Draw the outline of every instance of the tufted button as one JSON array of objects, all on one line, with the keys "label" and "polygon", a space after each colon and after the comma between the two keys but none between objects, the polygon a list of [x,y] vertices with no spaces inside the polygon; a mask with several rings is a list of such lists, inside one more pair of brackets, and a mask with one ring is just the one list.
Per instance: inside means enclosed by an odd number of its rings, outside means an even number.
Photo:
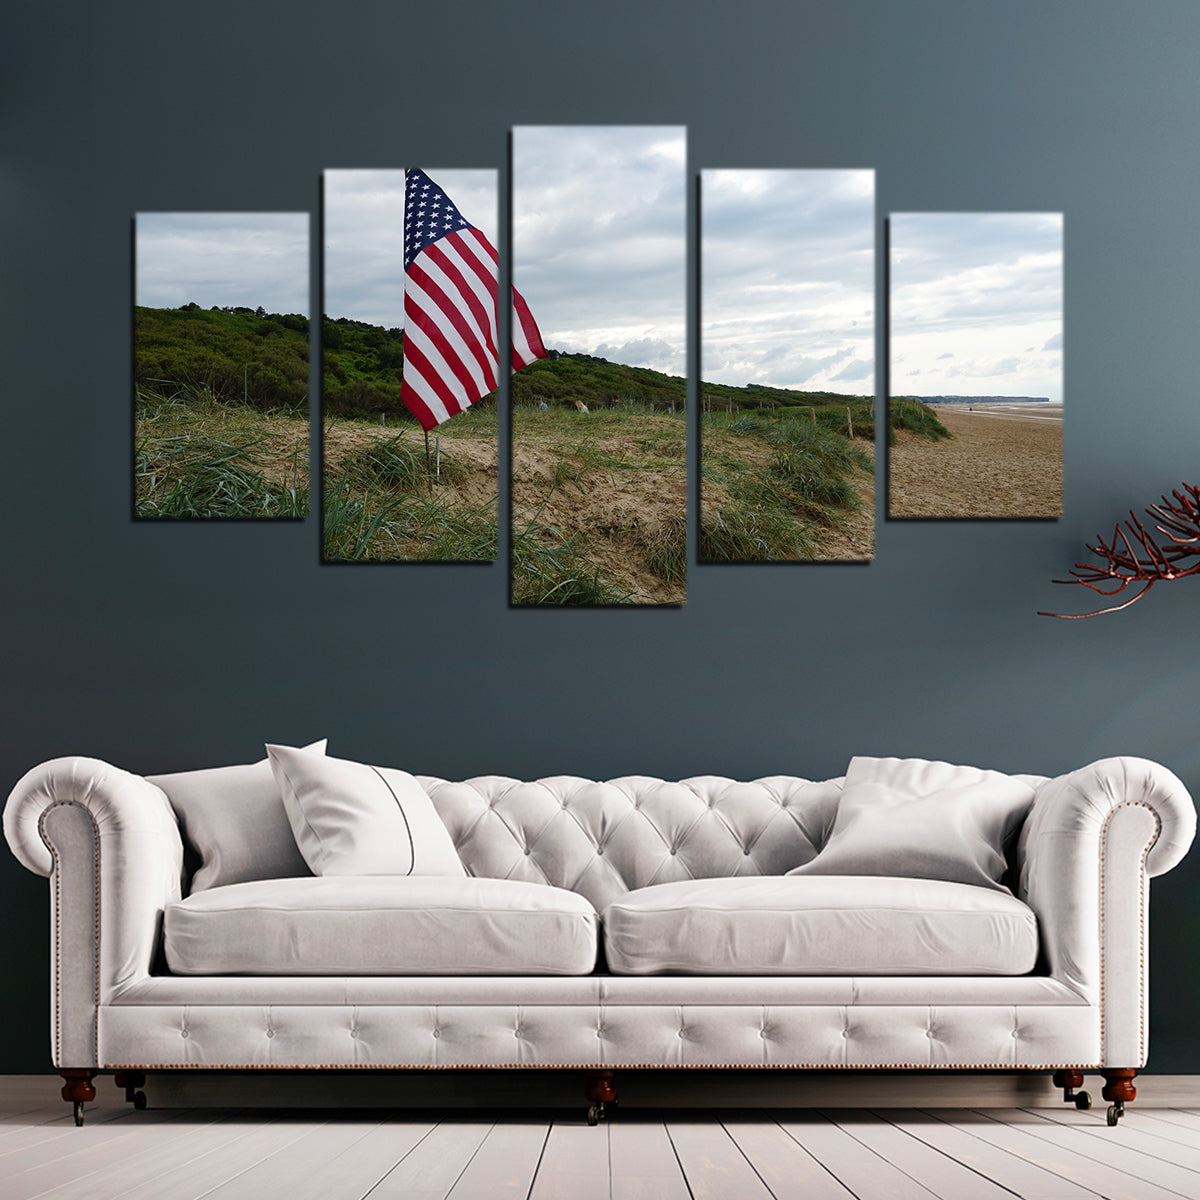
[{"label": "tufted button", "polygon": [[357,1029],[351,1029],[349,1032],[351,1038],[356,1039],[358,1038],[359,1034]]},{"label": "tufted button", "polygon": [[440,1038],[441,1034],[440,1030],[436,1029],[432,1031],[432,1038],[436,1039]]},{"label": "tufted button", "polygon": [[275,1035],[275,1031],[272,1029],[267,1029],[266,1034],[267,1038],[273,1038]]},{"label": "tufted button", "polygon": [[927,1039],[933,1039],[935,1035],[932,1029],[928,1029],[926,1033]]},{"label": "tufted button", "polygon": [[605,1030],[602,1028],[598,1028],[596,1032],[597,1039],[603,1039],[605,1035]]},{"label": "tufted button", "polygon": [[604,853],[604,846],[598,844],[596,851],[597,856],[602,856]]},{"label": "tufted button", "polygon": [[189,1037],[189,1031],[186,1029],[182,1029],[180,1033],[181,1038],[185,1039]]},{"label": "tufted button", "polygon": [[529,856],[531,854],[531,850],[528,846],[524,850],[524,854],[525,856]]},{"label": "tufted button", "polygon": [[841,1035],[843,1039],[849,1039],[849,1030],[844,1028]]},{"label": "tufted button", "polygon": [[759,1033],[760,1038],[765,1040],[769,1037],[767,1031],[764,1027],[764,1029],[760,1029],[760,1035]]}]

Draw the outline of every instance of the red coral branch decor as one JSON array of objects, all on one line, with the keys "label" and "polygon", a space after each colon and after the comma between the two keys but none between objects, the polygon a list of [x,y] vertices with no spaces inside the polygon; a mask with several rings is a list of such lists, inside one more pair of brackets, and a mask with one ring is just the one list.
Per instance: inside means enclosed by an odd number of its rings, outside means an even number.
[{"label": "red coral branch decor", "polygon": [[[1188,558],[1200,559],[1200,486],[1184,483],[1172,492],[1172,500],[1163,495],[1160,504],[1152,505],[1145,510],[1154,523],[1154,532],[1149,532],[1131,509],[1129,518],[1117,525],[1110,543],[1098,536],[1094,545],[1087,544],[1086,549],[1101,560],[1096,563],[1077,563],[1070,573],[1073,578],[1053,582],[1081,585],[1105,596],[1117,596],[1132,584],[1141,583],[1142,587],[1128,599],[1114,606],[1080,614],[1042,612],[1038,614],[1066,619],[1080,619],[1127,608],[1143,596],[1159,581],[1177,579],[1200,573],[1200,560],[1184,566]],[[1156,539],[1155,532],[1166,540]]]}]

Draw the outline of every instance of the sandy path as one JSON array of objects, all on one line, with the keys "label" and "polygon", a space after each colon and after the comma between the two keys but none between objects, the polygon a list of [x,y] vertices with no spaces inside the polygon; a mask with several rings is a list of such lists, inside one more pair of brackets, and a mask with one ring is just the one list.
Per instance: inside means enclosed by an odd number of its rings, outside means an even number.
[{"label": "sandy path", "polygon": [[940,406],[935,412],[955,438],[935,442],[901,431],[889,452],[889,517],[1058,517],[1062,511],[1062,422],[1031,414],[971,412]]}]

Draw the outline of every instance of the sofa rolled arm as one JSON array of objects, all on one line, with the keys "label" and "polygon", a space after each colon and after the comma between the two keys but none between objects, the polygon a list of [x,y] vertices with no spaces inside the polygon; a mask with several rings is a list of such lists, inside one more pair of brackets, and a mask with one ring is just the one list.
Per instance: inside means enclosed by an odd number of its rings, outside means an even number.
[{"label": "sofa rolled arm", "polygon": [[157,948],[163,907],[180,897],[183,849],[178,826],[166,794],[146,779],[93,758],[69,757],[52,760],[28,771],[9,795],[3,818],[5,837],[14,854],[30,871],[51,878],[51,990],[53,1053],[55,1065],[76,1068],[99,1066],[98,1009],[121,988],[149,974]]},{"label": "sofa rolled arm", "polygon": [[1146,873],[1152,877],[1165,873],[1181,861],[1196,836],[1196,811],[1192,798],[1181,781],[1169,769],[1144,758],[1122,756],[1103,759],[1041,784],[1023,833],[1025,871],[1030,867],[1030,856],[1036,858],[1052,844],[1044,839],[1093,841],[1100,836],[1113,811],[1123,805],[1142,805],[1153,815],[1157,829],[1145,859]]},{"label": "sofa rolled arm", "polygon": [[1183,782],[1164,767],[1146,759],[1122,756],[1104,759],[1040,784],[1020,838],[1018,895],[1036,912],[1048,971],[1099,1008],[1102,1065],[1140,1068],[1146,1057],[1147,982],[1146,978],[1149,877],[1165,873],[1184,857],[1195,835],[1197,811]]}]

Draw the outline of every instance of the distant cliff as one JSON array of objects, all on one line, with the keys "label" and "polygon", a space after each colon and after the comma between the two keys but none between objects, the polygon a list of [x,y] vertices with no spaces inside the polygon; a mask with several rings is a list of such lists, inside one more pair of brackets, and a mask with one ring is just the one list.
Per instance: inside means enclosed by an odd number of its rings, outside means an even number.
[{"label": "distant cliff", "polygon": [[988,395],[936,395],[932,396],[914,395],[892,396],[893,399],[914,400],[927,405],[956,404],[1033,403],[1050,403],[1049,397]]}]

